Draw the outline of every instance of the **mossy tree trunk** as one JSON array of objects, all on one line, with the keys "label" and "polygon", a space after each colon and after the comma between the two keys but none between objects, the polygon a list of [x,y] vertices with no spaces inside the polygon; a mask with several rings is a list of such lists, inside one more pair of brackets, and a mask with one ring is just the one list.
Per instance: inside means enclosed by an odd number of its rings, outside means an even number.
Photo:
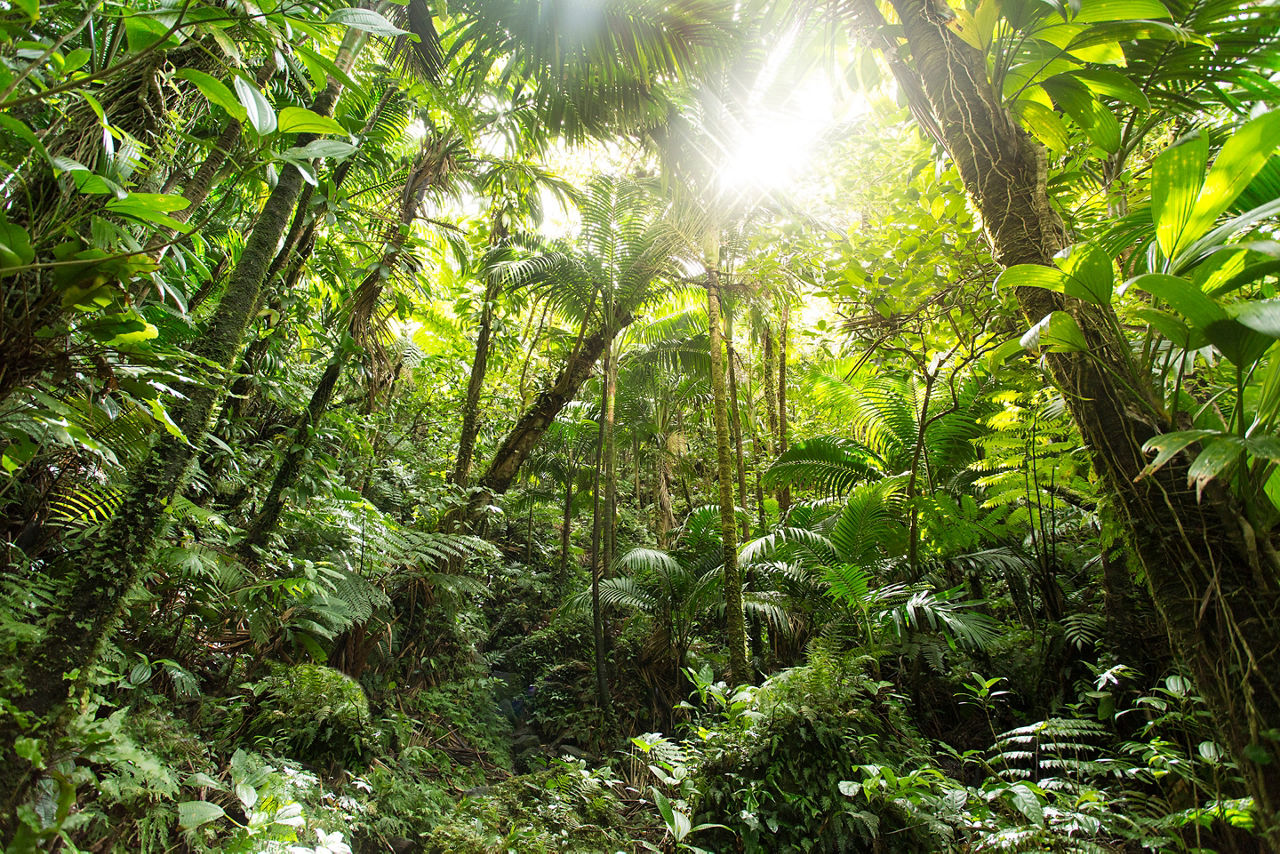
[{"label": "mossy tree trunk", "polygon": [[[133,475],[119,510],[92,547],[76,555],[61,600],[53,607],[43,641],[23,656],[19,681],[27,693],[11,699],[32,729],[43,719],[48,725],[40,734],[56,737],[67,717],[71,700],[85,688],[102,646],[117,624],[124,598],[133,589],[142,571],[150,566],[171,500],[186,483],[195,453],[227,386],[216,378],[183,386],[184,399],[172,408],[172,417],[184,436],[161,434]],[[284,168],[262,208],[210,322],[191,348],[195,357],[224,368],[234,367],[266,274],[304,183],[297,168]],[[0,726],[0,766],[11,770],[0,776],[0,806],[9,814],[18,807],[35,775],[16,770],[29,767],[12,755],[12,746],[22,729],[11,715]],[[342,87],[333,80],[313,102],[312,111],[328,116]],[[349,63],[364,37],[357,35],[344,41],[337,60]],[[301,134],[297,144],[306,145],[311,139]]]},{"label": "mossy tree trunk", "polygon": [[[1221,740],[1233,756],[1254,798],[1257,817],[1270,850],[1280,850],[1280,592],[1275,547],[1267,533],[1256,531],[1225,487],[1211,483],[1200,500],[1187,483],[1188,458],[1184,455],[1154,475],[1137,479],[1147,460],[1141,447],[1154,436],[1173,429],[1146,376],[1140,375],[1107,307],[1093,307],[1043,289],[1022,288],[1015,295],[1029,323],[1059,309],[1069,312],[1077,321],[1088,345],[1085,352],[1046,355],[1047,369],[1066,400],[1143,569],[1162,621],[1183,657],[1215,721]],[[952,13],[928,0],[893,0],[915,69],[892,63],[898,75],[918,75],[912,112],[930,117],[981,216],[997,260],[1006,267],[1017,264],[1049,264],[1065,242],[1064,231],[1046,193],[1047,166],[1043,149],[1019,128],[988,79],[985,56],[959,38],[950,28]],[[900,49],[886,38],[875,6],[867,2],[859,8],[875,46]]]},{"label": "mossy tree trunk", "polygon": [[[566,362],[551,386],[539,394],[508,433],[479,482],[488,491],[495,494],[506,493],[527,456],[537,445],[548,427],[569,402],[574,398],[611,340],[612,334],[602,328],[584,339],[581,346]],[[632,319],[628,316],[616,325],[618,329],[625,327]]]}]

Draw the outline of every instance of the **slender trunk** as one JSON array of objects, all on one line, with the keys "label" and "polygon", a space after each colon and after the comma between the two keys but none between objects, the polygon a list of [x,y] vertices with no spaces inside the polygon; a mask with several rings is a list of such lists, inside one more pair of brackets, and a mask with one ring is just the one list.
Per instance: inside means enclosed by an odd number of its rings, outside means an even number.
[{"label": "slender trunk", "polygon": [[[1189,461],[1185,454],[1152,476],[1138,478],[1145,465],[1144,442],[1172,429],[1146,377],[1139,375],[1108,307],[1096,308],[1042,289],[1022,288],[1015,294],[1028,321],[1037,322],[1055,309],[1074,315],[1086,340],[1085,352],[1052,354],[1044,358],[1078,424],[1101,480],[1112,494],[1163,621],[1189,669],[1226,745],[1253,795],[1256,820],[1270,850],[1280,851],[1280,744],[1274,734],[1280,715],[1280,590],[1276,584],[1276,549],[1268,533],[1256,530],[1225,486],[1212,481],[1200,496],[1186,484]],[[1005,266],[1023,263],[1049,265],[1065,241],[1064,230],[1047,197],[1045,152],[1017,126],[988,80],[985,56],[958,38],[930,0],[892,0],[924,90],[912,107],[933,117],[938,132],[981,216],[998,262]],[[868,2],[861,12],[874,26],[879,16]],[[894,73],[910,74],[899,62]]]},{"label": "slender trunk", "polygon": [[[548,427],[563,409],[575,396],[589,375],[604,349],[610,342],[605,330],[601,329],[583,340],[582,345],[563,367],[552,386],[538,395],[531,407],[523,413],[506,437],[479,483],[488,491],[495,494],[505,493],[514,479],[527,455],[535,448]],[[618,326],[619,330],[631,322],[627,316]]]},{"label": "slender trunk", "polygon": [[[189,203],[185,208],[171,212],[168,216],[185,225],[204,203],[215,185],[216,180],[236,146],[242,133],[241,122],[231,121],[225,126],[196,172],[183,186],[182,195]],[[174,236],[176,229],[168,226],[160,226],[149,243],[149,248],[158,247]],[[260,66],[255,81],[258,87],[265,87],[275,70],[275,61],[267,61]]]},{"label": "slender trunk", "polygon": [[[728,380],[730,407],[730,415],[734,445],[739,505],[746,509],[747,503],[747,492],[742,430],[740,413],[738,387],[735,366],[736,356],[733,344],[731,319],[725,318],[725,339],[728,373]],[[749,522],[744,521],[742,535],[745,539],[749,534]]]},{"label": "slender trunk", "polygon": [[767,530],[767,524],[760,461],[762,457],[758,435],[753,433],[752,440],[755,475],[755,494],[758,523],[759,534],[764,534]]},{"label": "slender trunk", "polygon": [[633,492],[636,510],[639,515],[643,507],[642,494],[641,471],[641,444],[638,431],[632,430],[632,457],[633,479]]},{"label": "slender trunk", "polygon": [[602,570],[606,576],[611,574],[616,548],[617,458],[616,437],[616,411],[617,358],[612,343],[606,348],[603,375],[603,384],[604,468],[605,488]]},{"label": "slender trunk", "polygon": [[743,684],[751,679],[748,659],[742,596],[742,580],[737,561],[737,524],[733,490],[734,478],[730,447],[729,410],[725,376],[719,278],[713,264],[709,263],[707,277],[709,329],[714,418],[717,455],[717,473],[723,549],[723,567],[726,616],[726,635],[729,657],[729,681],[731,685]]},{"label": "slender trunk", "polygon": [[917,580],[919,533],[919,507],[916,498],[922,458],[925,448],[926,433],[929,423],[929,408],[933,390],[936,380],[936,374],[927,373],[923,400],[919,414],[916,441],[908,480],[906,499],[909,512],[907,557],[912,580]]},{"label": "slender trunk", "polygon": [[656,535],[658,547],[662,549],[668,548],[668,535],[671,529],[675,527],[675,522],[670,491],[670,478],[669,465],[666,448],[660,448],[655,454],[654,465],[655,469],[656,513]]},{"label": "slender trunk", "polygon": [[[766,435],[766,452],[772,457],[775,453],[778,431],[778,410],[776,358],[772,329],[767,320],[764,327],[764,387],[768,427]],[[786,449],[777,449],[778,453]]]},{"label": "slender trunk", "polygon": [[278,468],[261,510],[248,527],[239,549],[241,555],[247,558],[252,557],[252,549],[261,546],[277,524],[285,502],[284,492],[294,484],[305,459],[309,456],[312,438],[322,418],[332,401],[346,358],[340,347],[332,357],[313,392],[301,423],[288,441],[289,446]]},{"label": "slender trunk", "polygon": [[598,704],[605,719],[609,719],[611,715],[604,633],[604,624],[599,587],[603,574],[602,546],[603,512],[601,486],[605,436],[605,423],[602,417],[597,436],[596,465],[593,480],[593,516],[591,554],[591,585],[594,667]]},{"label": "slender trunk", "polygon": [[475,442],[478,435],[481,393],[486,375],[494,307],[499,296],[501,281],[496,275],[491,275],[486,286],[474,356],[466,393],[456,462],[449,479],[454,484],[465,487],[469,478],[474,456]]},{"label": "slender trunk", "polygon": [[[781,314],[778,344],[778,454],[785,453],[788,447],[787,377],[788,341],[790,306],[784,297],[781,301]],[[783,485],[777,492],[780,519],[785,517],[790,507],[791,498],[789,485]]]}]

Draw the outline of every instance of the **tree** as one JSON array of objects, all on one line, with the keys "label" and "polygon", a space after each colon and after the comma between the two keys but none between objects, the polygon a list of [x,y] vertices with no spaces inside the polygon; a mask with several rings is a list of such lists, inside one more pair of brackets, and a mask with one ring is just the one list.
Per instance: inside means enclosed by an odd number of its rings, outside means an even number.
[{"label": "tree", "polygon": [[[1280,764],[1274,760],[1275,743],[1267,734],[1280,716],[1280,660],[1266,652],[1280,648],[1280,629],[1271,580],[1259,588],[1257,553],[1272,550],[1268,531],[1255,529],[1226,489],[1212,484],[1201,492],[1188,487],[1189,458],[1172,461],[1153,476],[1144,476],[1144,445],[1177,427],[1154,399],[1148,379],[1137,374],[1110,307],[1024,285],[1015,294],[1030,323],[1064,311],[1078,327],[1085,343],[1077,352],[1051,352],[1045,357],[1050,374],[1065,395],[1101,475],[1116,500],[1166,627],[1188,662],[1225,741],[1245,775],[1273,849],[1280,845]],[[1063,227],[1046,192],[1046,159],[1043,151],[1016,122],[988,78],[985,54],[948,27],[949,19],[924,0],[897,0],[894,4],[914,67],[890,60],[917,114],[925,117],[951,157],[982,216],[997,261],[1007,268],[1020,264],[1050,266],[1065,242]],[[878,48],[896,51],[898,46],[886,40],[878,11],[863,3],[860,19]]]}]

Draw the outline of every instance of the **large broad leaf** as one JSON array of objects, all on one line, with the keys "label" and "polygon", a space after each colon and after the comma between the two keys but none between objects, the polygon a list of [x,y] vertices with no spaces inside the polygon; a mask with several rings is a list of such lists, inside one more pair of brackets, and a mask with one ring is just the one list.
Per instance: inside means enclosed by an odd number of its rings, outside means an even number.
[{"label": "large broad leaf", "polygon": [[1144,467],[1135,480],[1140,480],[1156,472],[1166,464],[1175,456],[1195,444],[1211,438],[1224,435],[1222,431],[1202,429],[1170,432],[1154,436],[1144,444],[1143,451],[1149,453],[1156,452],[1155,458]]},{"label": "large broad leaf", "polygon": [[1228,311],[1239,323],[1254,331],[1273,338],[1280,338],[1280,299],[1271,299],[1238,303],[1229,307]]},{"label": "large broad leaf", "polygon": [[237,121],[244,121],[247,117],[247,110],[227,86],[217,79],[206,73],[193,69],[188,68],[177,71],[174,76],[188,81],[194,84],[210,103],[221,108]]},{"label": "large broad leaf", "polygon": [[1208,141],[1201,135],[1197,135],[1161,153],[1155,160],[1152,167],[1151,194],[1151,210],[1158,245],[1167,258],[1173,258],[1178,248],[1188,242],[1184,237],[1203,184],[1208,157]]},{"label": "large broad leaf", "polygon": [[392,37],[406,35],[416,41],[418,37],[395,26],[379,13],[372,10],[359,8],[346,8],[336,10],[327,17],[326,23],[332,23],[343,24],[351,28],[368,32],[375,35],[386,37]]},{"label": "large broad leaf", "polygon": [[1068,295],[1096,305],[1108,305],[1111,300],[1114,283],[1112,259],[1102,250],[1088,243],[1074,246],[1068,254],[1058,260],[1058,264],[1066,275],[1064,283],[1064,293]]},{"label": "large broad leaf", "polygon": [[1029,329],[1019,341],[1025,349],[1031,350],[1042,347],[1051,352],[1081,352],[1088,349],[1083,333],[1074,317],[1064,311],[1054,311]]},{"label": "large broad leaf", "polygon": [[1228,315],[1222,307],[1192,283],[1182,278],[1161,274],[1152,273],[1139,276],[1126,282],[1126,287],[1132,287],[1146,292],[1162,300],[1190,322],[1191,327],[1204,331],[1213,323],[1227,319]]},{"label": "large broad leaf", "polygon": [[245,110],[248,121],[255,131],[264,136],[274,132],[277,126],[276,114],[270,104],[254,84],[245,78],[237,76],[233,82],[239,101]]},{"label": "large broad leaf", "polygon": [[0,221],[0,269],[26,266],[34,260],[35,254],[28,232],[21,226]]},{"label": "large broad leaf", "polygon": [[1231,136],[1223,146],[1206,178],[1185,229],[1185,235],[1190,239],[1196,237],[1209,228],[1249,185],[1280,145],[1280,111],[1273,111],[1252,120]]},{"label": "large broad leaf", "polygon": [[998,276],[996,283],[997,288],[1030,287],[1036,287],[1059,292],[1064,292],[1066,275],[1059,269],[1042,265],[1023,264],[1009,267]]},{"label": "large broad leaf", "polygon": [[1080,82],[1065,76],[1060,76],[1044,81],[1042,86],[1050,95],[1057,106],[1070,116],[1092,142],[1107,153],[1114,153],[1119,149],[1122,137],[1119,123],[1111,110]]},{"label": "large broad leaf", "polygon": [[342,125],[332,118],[320,115],[308,109],[291,106],[282,109],[279,114],[278,129],[283,133],[346,134],[346,130]]},{"label": "large broad leaf", "polygon": [[1057,154],[1065,153],[1070,144],[1070,135],[1064,121],[1055,111],[1036,101],[1021,99],[1014,104],[1013,108],[1024,127],[1051,151]]},{"label": "large broad leaf", "polygon": [[221,806],[207,801],[189,801],[178,804],[178,819],[179,827],[185,830],[189,830],[223,817],[226,813]]},{"label": "large broad leaf", "polygon": [[1104,69],[1091,69],[1069,72],[1068,76],[1083,83],[1090,90],[1096,94],[1110,97],[1145,110],[1150,108],[1150,102],[1142,90],[1127,77],[1117,72]]}]

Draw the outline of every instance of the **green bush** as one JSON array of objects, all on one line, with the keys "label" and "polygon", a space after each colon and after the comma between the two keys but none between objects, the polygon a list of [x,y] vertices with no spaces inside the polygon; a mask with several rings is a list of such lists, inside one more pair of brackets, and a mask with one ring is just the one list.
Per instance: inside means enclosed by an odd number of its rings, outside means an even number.
[{"label": "green bush", "polygon": [[372,747],[379,739],[379,733],[372,723],[368,701],[361,686],[353,679],[331,668],[313,664],[304,664],[281,669],[254,688],[261,697],[257,713],[249,723],[248,734],[274,751],[299,760],[320,765],[359,765],[366,761]]},{"label": "green bush", "polygon": [[924,746],[907,722],[897,698],[888,693],[888,684],[868,679],[859,662],[815,656],[814,663],[779,674],[760,688],[746,713],[738,718],[746,724],[712,731],[694,781],[696,814],[693,823],[718,823],[733,831],[708,831],[698,843],[715,851],[736,849],[738,836],[746,852],[848,852],[890,850],[897,852],[937,852],[947,845],[932,822],[892,800],[851,797],[851,781],[863,780],[867,765],[905,767],[924,754]]}]

